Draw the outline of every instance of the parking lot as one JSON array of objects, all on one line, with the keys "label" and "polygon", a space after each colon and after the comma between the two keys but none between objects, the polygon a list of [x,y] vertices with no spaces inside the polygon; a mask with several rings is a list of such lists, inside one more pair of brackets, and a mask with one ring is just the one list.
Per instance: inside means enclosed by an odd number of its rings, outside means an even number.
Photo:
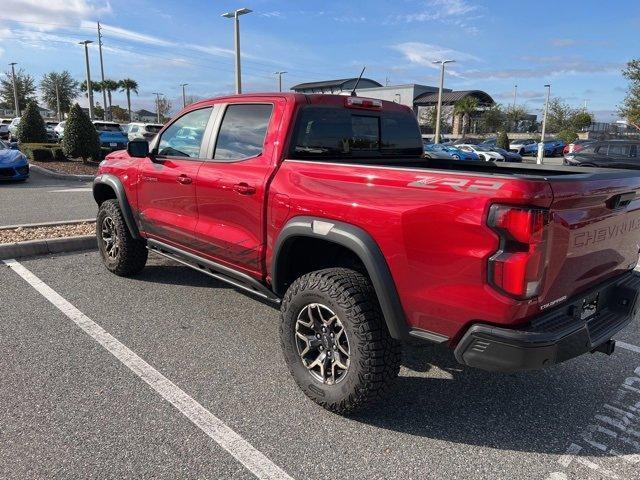
[{"label": "parking lot", "polygon": [[388,402],[348,419],[329,413],[305,398],[289,375],[279,348],[277,311],[185,267],[154,257],[139,277],[127,280],[107,273],[94,252],[25,259],[0,268],[0,283],[3,287],[0,329],[0,478],[283,478],[306,479],[329,478],[489,478],[500,479],[637,478],[640,465],[640,325],[632,323],[618,338],[625,343],[610,357],[589,354],[546,371],[509,375],[492,374],[459,366],[449,352],[431,348],[405,347],[400,377]]}]

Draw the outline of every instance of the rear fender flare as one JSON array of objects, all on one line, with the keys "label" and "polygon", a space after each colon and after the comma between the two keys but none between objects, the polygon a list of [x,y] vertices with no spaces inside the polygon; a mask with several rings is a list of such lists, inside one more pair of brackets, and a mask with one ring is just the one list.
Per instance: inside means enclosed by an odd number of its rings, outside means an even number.
[{"label": "rear fender flare", "polygon": [[101,174],[94,179],[93,186],[93,196],[98,206],[101,202],[99,193],[100,185],[106,185],[114,192],[119,203],[124,219],[133,238],[140,239],[140,234],[127,198],[125,189],[118,177],[111,174]]},{"label": "rear fender flare", "polygon": [[298,237],[311,237],[333,242],[349,249],[360,258],[370,277],[390,334],[393,338],[401,340],[407,339],[409,332],[405,316],[393,278],[386,261],[378,245],[367,232],[356,226],[338,221],[315,217],[302,216],[291,219],[282,229],[276,241],[271,266],[272,286],[277,295],[284,295],[284,281],[280,279],[280,270],[282,262],[286,256],[289,240]]}]

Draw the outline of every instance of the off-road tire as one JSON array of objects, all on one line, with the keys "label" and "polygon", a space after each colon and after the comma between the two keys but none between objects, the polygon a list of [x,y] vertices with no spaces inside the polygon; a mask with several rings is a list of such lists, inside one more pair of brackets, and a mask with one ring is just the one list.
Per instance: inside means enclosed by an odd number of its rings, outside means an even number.
[{"label": "off-road tire", "polygon": [[[390,337],[373,287],[368,277],[356,271],[344,268],[330,268],[309,273],[295,280],[286,292],[281,307],[281,343],[286,362],[292,375],[299,386],[308,397],[326,409],[341,414],[349,414],[383,398],[399,371],[401,352],[399,343]],[[296,344],[296,323],[299,315],[308,305],[317,303],[325,305],[335,313],[346,331],[351,354],[349,366],[343,379],[335,384],[323,383],[312,375],[304,364]]]},{"label": "off-road tire", "polygon": [[[99,251],[106,268],[114,274],[125,277],[134,275],[140,272],[145,266],[147,261],[148,253],[144,240],[133,238],[128,228],[121,211],[118,201],[114,198],[103,202],[99,209],[96,222],[96,233]],[[103,225],[106,219],[111,219],[117,235],[118,242],[118,253],[114,257],[108,256],[106,243],[103,238]]]}]

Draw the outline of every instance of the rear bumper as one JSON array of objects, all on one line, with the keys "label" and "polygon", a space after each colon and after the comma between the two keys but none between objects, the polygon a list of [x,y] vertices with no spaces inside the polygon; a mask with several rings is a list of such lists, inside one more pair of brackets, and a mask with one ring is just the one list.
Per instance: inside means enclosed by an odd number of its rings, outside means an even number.
[{"label": "rear bumper", "polygon": [[[528,326],[520,330],[497,327],[484,324],[475,324],[466,332],[454,351],[457,360],[462,364],[491,371],[513,372],[545,368],[594,350],[604,347],[613,336],[631,322],[635,315],[638,307],[638,293],[640,289],[640,276],[632,272],[600,285],[566,302],[563,306],[533,319]],[[597,313],[585,319],[581,319],[584,304],[597,304]]]}]

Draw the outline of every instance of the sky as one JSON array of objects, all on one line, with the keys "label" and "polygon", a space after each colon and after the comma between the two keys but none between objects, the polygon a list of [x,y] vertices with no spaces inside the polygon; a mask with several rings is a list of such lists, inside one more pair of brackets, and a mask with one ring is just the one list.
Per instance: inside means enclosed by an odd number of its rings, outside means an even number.
[{"label": "sky", "polygon": [[[626,82],[620,72],[628,60],[639,57],[640,0],[559,0],[378,0],[326,1],[208,0],[2,0],[0,15],[0,66],[0,71],[7,71],[12,61],[39,80],[46,72],[68,70],[79,80],[85,79],[84,52],[78,41],[97,39],[96,21],[103,23],[105,76],[110,79],[133,78],[140,84],[139,95],[133,97],[133,107],[154,110],[153,92],[163,93],[176,107],[181,105],[181,83],[188,83],[187,93],[201,98],[234,92],[233,22],[220,14],[244,6],[254,11],[241,17],[243,91],[273,91],[277,89],[276,71],[287,71],[282,80],[285,89],[302,82],[357,76],[363,66],[367,67],[365,76],[384,84],[438,84],[439,68],[433,60],[456,59],[456,63],[448,65],[445,88],[486,90],[499,103],[510,104],[517,84],[517,103],[539,114],[544,101],[544,84],[551,84],[551,94],[578,108],[586,104],[598,121],[615,121],[617,107],[625,96]],[[95,43],[89,48],[92,79],[99,79],[98,51]],[[114,103],[126,107],[125,94],[115,93]]]}]

